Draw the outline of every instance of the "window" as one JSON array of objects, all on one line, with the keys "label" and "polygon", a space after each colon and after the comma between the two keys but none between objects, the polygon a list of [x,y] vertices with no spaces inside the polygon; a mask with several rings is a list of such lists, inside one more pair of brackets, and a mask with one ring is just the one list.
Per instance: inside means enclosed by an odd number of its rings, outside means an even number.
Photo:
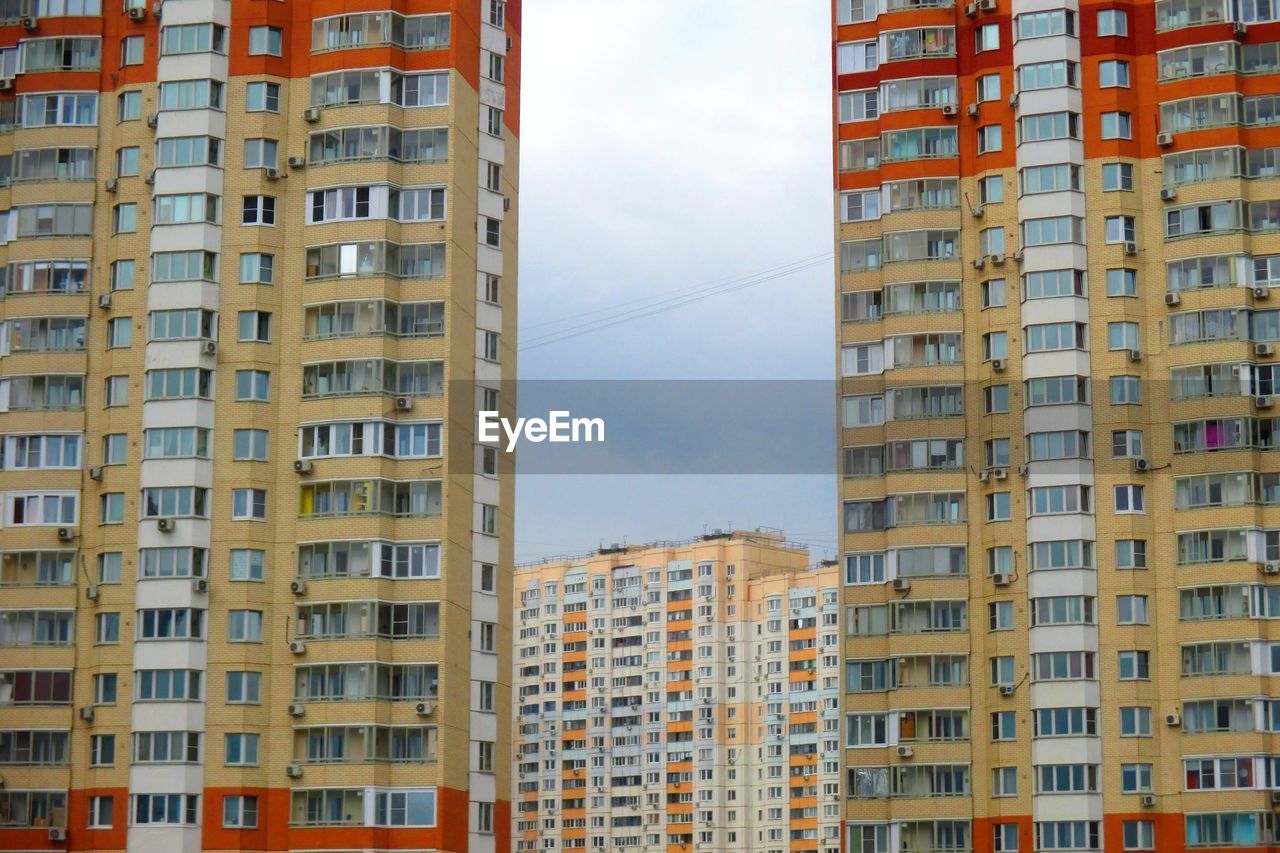
[{"label": "window", "polygon": [[273,196],[255,195],[245,195],[243,201],[242,211],[243,209],[242,221],[243,225],[275,225],[276,200]]},{"label": "window", "polygon": [[276,140],[263,138],[252,138],[244,140],[244,168],[276,168],[278,164],[277,155],[278,144]]},{"label": "window", "polygon": [[985,24],[975,28],[975,52],[981,52],[995,50],[1000,48],[999,27],[997,24]]},{"label": "window", "polygon": [[1118,665],[1119,679],[1123,681],[1128,680],[1149,680],[1149,652],[1140,650],[1129,650],[1118,652]]},{"label": "window", "polygon": [[249,29],[249,38],[248,55],[260,55],[282,56],[282,30],[276,27],[260,26],[254,26]]},{"label": "window", "polygon": [[1015,823],[996,823],[992,825],[993,831],[993,853],[1019,853],[1019,826]]},{"label": "window", "polygon": [[1106,271],[1107,293],[1108,297],[1137,297],[1137,270],[1122,268],[1113,268]]},{"label": "window", "polygon": [[[202,673],[197,670],[139,670],[135,681],[138,701],[200,701],[202,697]],[[189,761],[199,761],[198,746],[199,734],[195,734],[196,739]]]},{"label": "window", "polygon": [[992,279],[981,283],[981,292],[982,308],[1006,306],[1007,302],[1005,283],[1005,279]]},{"label": "window", "polygon": [[1108,348],[1112,351],[1126,350],[1135,351],[1141,351],[1139,340],[1139,325],[1135,322],[1112,322],[1107,325]]},{"label": "window", "polygon": [[1013,565],[1012,548],[1008,546],[998,546],[987,549],[987,575],[1002,574],[1008,574],[1012,572]]},{"label": "window", "polygon": [[144,63],[145,40],[142,35],[124,37],[121,41],[121,55],[120,62],[121,66],[139,65]]},{"label": "window", "polygon": [[1117,624],[1124,625],[1148,625],[1148,600],[1146,595],[1119,595],[1117,599]]},{"label": "window", "polygon": [[115,751],[115,735],[93,735],[90,739],[90,766],[97,767],[108,767],[114,765]]},{"label": "window", "polygon": [[485,301],[495,305],[500,304],[501,278],[500,276],[482,272],[480,284],[480,298]]},{"label": "window", "polygon": [[105,673],[93,675],[93,700],[95,705],[114,705],[117,700],[117,673]]},{"label": "window", "polygon": [[992,797],[1012,797],[1017,796],[1017,767],[994,767],[993,772]]},{"label": "window", "polygon": [[494,772],[494,749],[495,745],[493,742],[479,741],[477,744],[477,769],[481,772]]},{"label": "window", "polygon": [[489,106],[482,106],[482,112],[485,120],[483,128],[489,135],[500,138],[503,138],[503,111]]},{"label": "window", "polygon": [[492,713],[495,709],[495,686],[493,682],[488,682],[482,681],[478,683],[478,710]]},{"label": "window", "polygon": [[126,348],[132,345],[132,318],[123,317],[121,318],[113,318],[108,321],[107,338],[107,348]]},{"label": "window", "polygon": [[120,613],[100,613],[95,615],[95,643],[100,644],[115,644],[119,643]]},{"label": "window", "polygon": [[1128,61],[1108,60],[1099,63],[1099,88],[1107,88],[1111,87],[1128,88],[1130,84],[1129,65]]},{"label": "window", "polygon": [[161,38],[161,55],[171,55],[212,52],[221,54],[226,52],[226,27],[210,23],[196,23],[194,24],[172,25],[162,27]]},{"label": "window", "polygon": [[131,260],[118,260],[112,263],[110,270],[110,290],[115,291],[132,290],[134,285],[135,262]]},{"label": "window", "polygon": [[269,383],[270,373],[263,371],[244,370],[236,372],[236,400],[241,401],[267,401],[269,397]]},{"label": "window", "polygon": [[117,121],[141,120],[142,104],[142,91],[127,91],[121,93],[117,99]]},{"label": "window", "polygon": [[1128,15],[1126,10],[1115,9],[1097,11],[1097,35],[1102,36],[1118,36],[1123,37],[1128,35]]},{"label": "window", "polygon": [[271,313],[262,311],[241,311],[238,316],[238,341],[243,342],[271,342]]},{"label": "window", "polygon": [[258,824],[258,797],[247,795],[225,795],[223,799],[223,813],[222,824],[224,828],[236,828],[243,829],[256,828]]},{"label": "window", "polygon": [[479,589],[483,592],[496,592],[496,567],[490,563],[481,563],[479,567]]},{"label": "window", "polygon": [[228,641],[240,643],[262,643],[263,612],[259,611],[247,610],[231,610],[228,614]]},{"label": "window", "polygon": [[1141,390],[1140,378],[1136,376],[1114,376],[1109,379],[1111,404],[1116,405],[1137,405],[1141,403]]},{"label": "window", "polygon": [[1002,202],[1004,198],[1004,184],[1003,177],[999,175],[985,176],[979,180],[979,194],[980,202],[984,205]]},{"label": "window", "polygon": [[119,552],[107,552],[99,555],[98,562],[98,584],[121,583],[121,569],[123,561],[123,554]]},{"label": "window", "polygon": [[261,673],[244,671],[232,671],[227,673],[227,687],[226,691],[228,704],[256,704],[260,703]]},{"label": "window", "polygon": [[1107,216],[1105,220],[1105,235],[1107,244],[1115,244],[1133,242],[1136,238],[1135,218],[1131,216]]},{"label": "window", "polygon": [[222,109],[223,105],[224,86],[221,82],[207,79],[162,82],[160,86],[159,109],[164,110]]},{"label": "window", "polygon": [[496,652],[496,624],[487,622],[479,622],[479,650],[485,652]]},{"label": "window", "polygon": [[977,129],[978,140],[978,154],[994,152],[1002,150],[1002,126],[997,124],[980,127]]},{"label": "window", "polygon": [[1009,409],[1009,389],[1007,385],[995,385],[984,388],[984,413],[991,414],[1007,413]]},{"label": "window", "polygon": [[1016,713],[1012,711],[999,711],[991,714],[991,741],[1016,740]]},{"label": "window", "polygon": [[230,554],[230,568],[229,575],[231,581],[264,581],[265,552],[257,549],[233,549]]},{"label": "window", "polygon": [[230,766],[257,766],[259,762],[259,734],[229,733],[225,735],[225,765]]},{"label": "window", "polygon": [[199,817],[199,795],[189,794],[134,794],[133,825],[161,824],[197,825]]},{"label": "window", "polygon": [[1115,485],[1115,513],[1133,513],[1137,514],[1144,513],[1144,486],[1132,484]]},{"label": "window", "polygon": [[265,461],[267,457],[267,446],[268,434],[267,430],[251,429],[235,429],[233,435],[233,458],[238,461],[246,460]]},{"label": "window", "polygon": [[1015,659],[1011,656],[991,657],[989,661],[990,677],[990,686],[1013,685],[1016,681]]},{"label": "window", "polygon": [[117,492],[103,493],[100,497],[100,524],[121,524],[124,520],[124,494]]},{"label": "window", "polygon": [[1122,837],[1123,849],[1127,851],[1133,850],[1140,851],[1155,850],[1154,835],[1154,822],[1149,820],[1125,820],[1122,824]]},{"label": "window", "polygon": [[1103,187],[1104,191],[1133,191],[1134,187],[1133,178],[1133,165],[1129,163],[1104,163],[1102,169]]},{"label": "window", "polygon": [[1122,459],[1129,458],[1135,459],[1143,457],[1143,432],[1139,430],[1118,430],[1112,432],[1112,457]]},{"label": "window", "polygon": [[126,463],[128,436],[122,432],[103,435],[103,454],[102,459],[103,465],[117,465]]},{"label": "window", "polygon": [[116,177],[138,176],[139,172],[139,148],[131,146],[118,149],[116,157]]},{"label": "window", "polygon": [[1121,735],[1125,737],[1151,737],[1151,707],[1129,706],[1120,708]]},{"label": "window", "polygon": [[497,535],[497,520],[498,508],[492,505],[482,504],[480,507],[480,532],[486,534],[493,535]]},{"label": "window", "polygon": [[1122,785],[1122,793],[1128,794],[1143,793],[1148,793],[1152,791],[1152,764],[1131,764],[1127,763],[1121,765]]},{"label": "window", "polygon": [[501,248],[501,221],[491,217],[483,217],[482,219],[484,228],[483,235],[484,244],[493,248]]},{"label": "window", "polygon": [[421,790],[393,791],[380,791],[376,793],[374,808],[374,824],[378,826],[434,826],[436,822],[436,793],[434,789]]},{"label": "window", "polygon": [[88,827],[94,829],[112,828],[113,823],[112,817],[114,805],[114,800],[112,796],[90,796],[89,801],[89,811],[87,823]]},{"label": "window", "polygon": [[1014,626],[1014,610],[1012,601],[1000,601],[988,603],[989,623],[989,632],[1011,630]]},{"label": "window", "polygon": [[1016,36],[1020,40],[1058,35],[1076,36],[1075,13],[1067,10],[1054,10],[1052,11],[1020,14],[1016,18]]},{"label": "window", "polygon": [[246,112],[263,112],[278,113],[280,105],[280,95],[279,84],[266,82],[251,82],[247,85],[246,96]]},{"label": "window", "polygon": [[232,520],[265,520],[266,510],[266,489],[233,489],[232,494]]},{"label": "window", "polygon": [[222,141],[216,137],[204,136],[180,136],[157,139],[156,154],[156,167],[206,166],[220,166],[222,162]]},{"label": "window", "polygon": [[113,214],[112,218],[113,228],[113,233],[117,234],[124,233],[132,233],[136,231],[137,223],[137,203],[121,203],[113,206]]},{"label": "window", "polygon": [[1146,568],[1146,545],[1145,540],[1119,540],[1115,543],[1116,549],[1116,566],[1118,570],[1142,570]]},{"label": "window", "polygon": [[259,253],[245,253],[241,255],[240,282],[244,284],[273,284],[274,255]]},{"label": "window", "polygon": [[1132,114],[1126,112],[1103,112],[1101,116],[1101,139],[1131,139]]}]

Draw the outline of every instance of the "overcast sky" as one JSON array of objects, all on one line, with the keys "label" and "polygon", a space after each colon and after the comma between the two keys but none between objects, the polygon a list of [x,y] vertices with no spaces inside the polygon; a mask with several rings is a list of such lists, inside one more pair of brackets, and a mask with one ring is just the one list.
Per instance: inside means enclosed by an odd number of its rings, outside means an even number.
[{"label": "overcast sky", "polygon": [[[520,380],[607,379],[831,379],[834,368],[832,261],[819,259],[831,254],[830,49],[828,4],[817,0],[525,0],[523,11],[520,262]],[[813,557],[832,556],[836,535],[835,475],[827,476],[521,476],[517,482],[517,560],[586,551],[602,543],[686,538],[717,527],[779,526],[795,539],[823,547]],[[732,284],[804,260],[813,266],[564,341],[547,336],[607,321],[620,310],[641,309],[714,283]],[[832,423],[834,400],[812,417]]]}]

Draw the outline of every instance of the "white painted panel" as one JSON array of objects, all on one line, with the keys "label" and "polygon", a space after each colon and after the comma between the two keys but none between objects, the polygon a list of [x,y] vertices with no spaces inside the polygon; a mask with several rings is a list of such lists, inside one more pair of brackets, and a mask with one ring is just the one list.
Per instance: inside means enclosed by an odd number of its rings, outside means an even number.
[{"label": "white painted panel", "polygon": [[[473,650],[470,657],[472,678],[485,681],[499,681],[498,656]],[[478,636],[478,627],[473,622],[473,635]]]},{"label": "white painted panel", "polygon": [[[1080,55],[1079,39],[1063,35],[1017,40],[1013,46],[1013,58],[1015,66],[1028,63],[1054,61],[1060,59],[1078,60]],[[1016,13],[1021,14],[1027,11],[1020,2]],[[1037,91],[1036,95],[1044,93]],[[1026,97],[1032,93],[1027,93]]]},{"label": "white painted panel", "polygon": [[[185,224],[162,225],[153,227],[151,235],[151,248],[153,252],[162,251],[178,251],[204,249],[210,246],[219,246],[221,238],[221,226],[207,223],[183,223]],[[223,211],[223,216],[230,215],[234,218],[240,215],[233,202],[231,211]]]},{"label": "white painted panel", "polygon": [[1072,321],[1088,323],[1089,319],[1089,303],[1087,299],[1077,297],[1067,296],[1053,298],[1031,299],[1023,302],[1021,308],[1021,323],[1024,327],[1030,325]]},{"label": "white painted panel", "polygon": [[1033,820],[1038,821],[1052,820],[1057,821],[1088,820],[1099,821],[1103,818],[1103,802],[1100,794],[1053,794],[1033,796],[1032,801]]},{"label": "white painted panel", "polygon": [[491,563],[496,565],[499,561],[499,555],[498,538],[478,533],[473,533],[472,544],[472,556],[475,561]]},{"label": "white painted panel", "polygon": [[145,355],[145,366],[147,370],[173,368],[201,367],[211,369],[215,367],[215,357],[205,352],[205,342],[198,340],[184,340],[180,341],[154,341],[147,345]]},{"label": "white painted panel", "polygon": [[[217,311],[219,304],[219,285],[211,282],[192,281],[167,283],[147,288],[148,311],[191,308],[205,308]],[[220,251],[220,247],[215,244],[211,251]],[[209,247],[197,247],[196,248],[209,249]]]},{"label": "white painted panel", "polygon": [[1070,405],[1040,406],[1025,409],[1023,419],[1025,433],[1070,429],[1092,429],[1092,409],[1089,405]]},{"label": "white painted panel", "polygon": [[[1097,576],[1095,571],[1075,569],[1066,570],[1044,570],[1027,572],[1029,597],[1048,597],[1066,595],[1097,595]],[[1054,538],[1067,538],[1066,535]]]},{"label": "white painted panel", "polygon": [[505,213],[504,208],[504,195],[485,189],[479,189],[477,200],[477,210],[479,215],[502,219]]},{"label": "white painted panel", "polygon": [[[1074,707],[1079,706],[1100,707],[1100,690],[1098,681],[1079,681],[1049,682],[1031,683],[1031,707]],[[1106,725],[1107,721],[1099,719],[1100,725]]]},{"label": "white painted panel", "polygon": [[481,329],[500,332],[502,327],[502,308],[491,303],[478,301],[476,307],[476,313],[475,318],[477,327]]},{"label": "white painted panel", "polygon": [[209,606],[209,597],[207,593],[198,593],[194,591],[192,578],[172,578],[158,579],[152,578],[139,581],[136,588],[136,604],[137,608],[190,607],[204,609]]},{"label": "white painted panel", "polygon": [[1084,193],[1066,190],[1065,191],[1024,195],[1019,198],[1018,211],[1020,219],[1031,219],[1067,215],[1084,216],[1087,209]]},{"label": "white painted panel", "polygon": [[[1092,515],[1075,514],[1071,515],[1047,517],[1036,517],[1028,519],[1027,526],[1028,541],[1033,542],[1075,539],[1094,540],[1096,536],[1096,517]],[[1095,563],[1099,559],[1095,553]]]},{"label": "white painted panel", "polygon": [[474,500],[484,503],[495,505],[500,503],[500,482],[496,478],[479,475],[473,475],[473,496]]},{"label": "white painted panel", "polygon": [[[203,768],[199,765],[176,764],[172,765],[156,764],[152,765],[135,765],[130,768],[130,793],[138,794],[147,793],[201,793],[203,784]],[[206,742],[206,750],[211,746]],[[207,750],[204,756],[208,757]]]},{"label": "white painted panel", "polygon": [[1025,378],[1070,375],[1089,375],[1089,360],[1087,352],[1074,350],[1043,353],[1033,353],[1023,356],[1022,371]]},{"label": "white painted panel", "polygon": [[159,531],[155,519],[145,519],[138,523],[138,544],[139,548],[162,547],[181,545],[195,545],[207,546],[210,540],[210,523],[208,519],[176,518],[174,522],[174,531],[166,533]]},{"label": "white painted panel", "polygon": [[132,729],[140,731],[194,731],[203,730],[205,722],[205,705],[200,702],[144,702],[132,703]]},{"label": "white painted panel", "polygon": [[[1017,164],[1020,169],[1030,166],[1073,162],[1082,164],[1084,160],[1083,144],[1080,140],[1057,139],[1022,143],[1017,146]],[[1026,115],[1037,114],[1050,111],[1036,105],[1024,108],[1019,112]]]},{"label": "white painted panel", "polygon": [[194,136],[214,136],[222,139],[226,139],[226,114],[220,111],[205,109],[195,109],[191,110],[168,110],[160,112],[156,133],[157,137]]},{"label": "white painted panel", "polygon": [[134,644],[134,669],[207,669],[207,646],[203,641],[139,641]]},{"label": "white painted panel", "polygon": [[[228,77],[228,58],[224,55],[220,55],[209,52],[168,55],[159,57],[157,64],[157,80],[162,81],[170,81],[208,78],[225,81]],[[210,4],[192,4],[207,9]],[[166,15],[164,24],[170,23]],[[179,6],[184,4],[174,3]]]},{"label": "white painted panel", "polygon": [[1033,738],[1032,745],[1032,764],[1061,764],[1081,762],[1094,763],[1102,763],[1102,747],[1100,738],[1096,737]]},{"label": "white painted panel", "polygon": [[481,25],[481,48],[497,54],[505,55],[507,51],[507,37],[505,31],[486,22]]},{"label": "white painted panel", "polygon": [[482,132],[479,137],[479,155],[481,159],[501,164],[506,163],[505,141]]},{"label": "white painted panel", "polygon": [[[143,403],[143,428],[151,428],[175,426],[200,426],[212,429],[215,423],[215,410],[213,401],[203,400],[162,400]],[[139,387],[133,391],[141,396],[143,392]]]},{"label": "white painted panel", "polygon": [[224,171],[220,168],[208,166],[161,168],[155,170],[154,193],[159,194],[189,193],[204,192],[222,196],[224,181]]},{"label": "white painted panel", "polygon": [[1060,651],[1085,650],[1096,651],[1098,647],[1098,630],[1096,626],[1066,625],[1033,627],[1029,632],[1029,653],[1036,653]]},{"label": "white painted panel", "polygon": [[167,853],[202,853],[201,827],[172,827],[130,826],[127,835],[127,846],[129,853],[153,853],[158,850]]},{"label": "white painted panel", "polygon": [[195,459],[150,459],[141,461],[140,482],[141,487],[194,485],[205,487],[212,487],[213,464],[211,460]]}]

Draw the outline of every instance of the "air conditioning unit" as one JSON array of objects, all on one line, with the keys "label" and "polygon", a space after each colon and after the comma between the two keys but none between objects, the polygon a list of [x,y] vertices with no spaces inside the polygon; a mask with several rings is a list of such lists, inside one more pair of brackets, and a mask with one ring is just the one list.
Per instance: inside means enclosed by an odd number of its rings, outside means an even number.
[{"label": "air conditioning unit", "polygon": [[971,103],[966,107],[966,112],[969,117],[978,118],[980,111],[979,103]]},{"label": "air conditioning unit", "polygon": [[156,176],[156,170],[154,169],[149,170],[144,178],[144,182],[149,185],[154,185]]},{"label": "air conditioning unit", "polygon": [[103,479],[103,468],[99,466],[93,466],[88,469],[88,475],[91,480],[100,481]]},{"label": "air conditioning unit", "polygon": [[65,842],[67,839],[67,830],[63,827],[50,827],[48,830],[48,840],[52,842]]},{"label": "air conditioning unit", "polygon": [[1261,565],[1261,570],[1263,574],[1273,575],[1280,574],[1280,562],[1266,562]]},{"label": "air conditioning unit", "polygon": [[112,297],[110,293],[105,293],[98,296],[98,306],[103,309],[109,309],[112,304]]},{"label": "air conditioning unit", "polygon": [[1159,132],[1156,138],[1157,144],[1163,147],[1169,147],[1173,145],[1173,134],[1169,132]]},{"label": "air conditioning unit", "polygon": [[85,722],[93,722],[95,718],[95,708],[92,706],[82,706],[79,710],[78,714],[80,719]]},{"label": "air conditioning unit", "polygon": [[205,342],[203,348],[206,355],[216,355],[218,347],[215,341],[210,340]]},{"label": "air conditioning unit", "polygon": [[1254,406],[1259,409],[1270,409],[1273,405],[1273,398],[1269,396],[1259,396],[1254,399]]},{"label": "air conditioning unit", "polygon": [[1011,575],[1006,573],[996,573],[991,576],[993,584],[996,586],[1008,586],[1011,582]]},{"label": "air conditioning unit", "polygon": [[897,592],[909,592],[911,588],[911,583],[909,579],[900,577],[893,579],[892,586],[893,590]]},{"label": "air conditioning unit", "polygon": [[157,128],[158,126],[159,116],[157,111],[153,111],[147,114],[146,123],[149,128]]},{"label": "air conditioning unit", "polygon": [[978,472],[978,478],[980,482],[985,483],[989,481],[990,477],[990,471],[984,469]]},{"label": "air conditioning unit", "polygon": [[1177,727],[1181,725],[1181,718],[1179,714],[1175,713],[1171,713],[1166,715],[1164,719],[1166,726],[1173,727]]},{"label": "air conditioning unit", "polygon": [[303,716],[305,713],[305,706],[301,703],[290,703],[287,709],[288,715],[296,717]]},{"label": "air conditioning unit", "polygon": [[1124,242],[1124,251],[1126,255],[1133,256],[1137,255],[1138,251],[1138,247],[1136,242]]},{"label": "air conditioning unit", "polygon": [[1166,293],[1164,299],[1166,306],[1175,306],[1180,304],[1182,300],[1179,293],[1174,292],[1172,293]]},{"label": "air conditioning unit", "polygon": [[991,469],[991,475],[994,480],[999,481],[1007,480],[1008,476],[1008,469],[1005,467],[996,467]]},{"label": "air conditioning unit", "polygon": [[1145,458],[1137,458],[1132,461],[1133,470],[1136,472],[1148,472],[1151,468],[1151,464],[1149,460]]},{"label": "air conditioning unit", "polygon": [[118,190],[118,180],[114,179],[108,179],[103,186],[108,193],[116,193]]},{"label": "air conditioning unit", "polygon": [[1001,695],[1008,696],[1012,695],[1015,691],[1015,686],[1006,684],[999,687],[999,691]]},{"label": "air conditioning unit", "polygon": [[1011,107],[1017,107],[1020,98],[1019,93],[1015,92],[1009,96],[1008,102]]},{"label": "air conditioning unit", "polygon": [[1002,266],[1005,262],[1005,253],[993,253],[990,257],[991,263],[995,266]]},{"label": "air conditioning unit", "polygon": [[901,758],[910,758],[913,754],[912,746],[900,745],[896,749],[897,756]]},{"label": "air conditioning unit", "polygon": [[290,583],[290,593],[296,596],[301,596],[306,594],[307,588],[307,584],[305,580],[301,579],[296,579]]},{"label": "air conditioning unit", "polygon": [[997,5],[996,0],[979,0],[980,10],[988,12],[996,11]]},{"label": "air conditioning unit", "polygon": [[127,14],[130,19],[136,21],[142,21],[146,16],[146,11],[145,7],[135,6],[128,9]]},{"label": "air conditioning unit", "polygon": [[1254,352],[1255,356],[1265,358],[1274,357],[1276,350],[1274,344],[1268,343],[1256,343],[1254,346]]},{"label": "air conditioning unit", "polygon": [[966,4],[965,11],[966,16],[971,17],[976,17],[979,10],[978,4],[974,2]]},{"label": "air conditioning unit", "polygon": [[316,107],[308,107],[303,112],[303,120],[309,123],[314,123],[319,121],[320,117],[320,110]]},{"label": "air conditioning unit", "polygon": [[948,103],[943,105],[941,108],[943,116],[956,116],[958,113],[957,105]]},{"label": "air conditioning unit", "polygon": [[191,585],[193,592],[199,594],[206,594],[209,589],[209,581],[205,578],[194,578]]},{"label": "air conditioning unit", "polygon": [[280,171],[276,168],[267,168],[263,170],[265,179],[273,181],[278,180],[281,176]]},{"label": "air conditioning unit", "polygon": [[975,258],[971,262],[974,269],[982,270],[985,267],[986,259],[983,255],[979,257]]},{"label": "air conditioning unit", "polygon": [[288,644],[288,649],[291,654],[298,655],[304,654],[306,650],[306,645],[303,641],[297,640],[293,640]]},{"label": "air conditioning unit", "polygon": [[1176,199],[1178,194],[1176,188],[1171,186],[1166,186],[1161,188],[1159,193],[1161,201],[1172,201]]},{"label": "air conditioning unit", "polygon": [[985,212],[983,204],[970,207],[971,216],[976,219],[980,219],[984,217]]},{"label": "air conditioning unit", "polygon": [[1134,363],[1141,362],[1143,356],[1141,351],[1137,349],[1130,349],[1128,352],[1128,357],[1129,361]]},{"label": "air conditioning unit", "polygon": [[[434,710],[434,705],[430,702],[419,702],[415,707],[415,711],[418,716],[426,717],[431,715]],[[551,746],[552,750],[554,751],[554,745]]]},{"label": "air conditioning unit", "polygon": [[1018,249],[1013,253],[1013,257],[1014,261],[1018,263],[1022,263],[1024,258],[1024,253],[1022,249]]},{"label": "air conditioning unit", "polygon": [[0,78],[0,91],[10,91],[13,87],[14,83],[12,78]]},{"label": "air conditioning unit", "polygon": [[1255,299],[1267,299],[1270,294],[1269,288],[1265,286],[1256,286],[1252,288],[1252,292]]},{"label": "air conditioning unit", "polygon": [[401,411],[407,411],[413,409],[413,398],[409,396],[397,396],[395,399],[395,409]]},{"label": "air conditioning unit", "polygon": [[59,541],[67,542],[75,538],[75,532],[72,528],[66,527],[59,527],[56,534]]},{"label": "air conditioning unit", "polygon": [[503,208],[504,212],[510,212],[512,208],[512,201],[510,197],[503,196]]},{"label": "air conditioning unit", "polygon": [[293,779],[301,778],[303,774],[302,764],[296,763],[290,763],[286,768],[286,776]]},{"label": "air conditioning unit", "polygon": [[1002,372],[1006,370],[1007,364],[1005,359],[999,358],[990,360],[992,371],[998,372]]},{"label": "air conditioning unit", "polygon": [[1156,797],[1153,795],[1147,794],[1149,795],[1143,795],[1140,800],[1141,806],[1150,808],[1156,806]]},{"label": "air conditioning unit", "polygon": [[313,463],[309,460],[303,459],[298,459],[293,464],[293,468],[296,473],[303,475],[308,475],[312,473],[314,469]]},{"label": "air conditioning unit", "polygon": [[287,158],[287,163],[288,167],[297,169],[298,168],[304,168],[306,163],[305,157],[298,155],[292,155]]},{"label": "air conditioning unit", "polygon": [[23,16],[20,20],[20,24],[26,31],[33,32],[38,28],[38,20],[32,16]]},{"label": "air conditioning unit", "polygon": [[168,533],[174,531],[175,524],[173,520],[169,518],[157,518],[156,525],[158,530],[163,533]]},{"label": "air conditioning unit", "polygon": [[86,599],[90,601],[98,601],[100,593],[98,586],[94,585],[90,585],[86,588],[85,593]]}]

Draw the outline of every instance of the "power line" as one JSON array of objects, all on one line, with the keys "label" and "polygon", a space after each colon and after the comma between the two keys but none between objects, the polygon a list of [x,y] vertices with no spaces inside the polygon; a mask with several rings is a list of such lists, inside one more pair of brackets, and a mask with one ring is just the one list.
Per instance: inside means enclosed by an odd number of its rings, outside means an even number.
[{"label": "power line", "polygon": [[684,307],[707,298],[773,281],[830,261],[834,255],[825,254],[760,271],[723,282],[684,291],[651,304],[626,310],[572,327],[537,336],[518,348],[521,352],[557,343],[608,328]]}]

